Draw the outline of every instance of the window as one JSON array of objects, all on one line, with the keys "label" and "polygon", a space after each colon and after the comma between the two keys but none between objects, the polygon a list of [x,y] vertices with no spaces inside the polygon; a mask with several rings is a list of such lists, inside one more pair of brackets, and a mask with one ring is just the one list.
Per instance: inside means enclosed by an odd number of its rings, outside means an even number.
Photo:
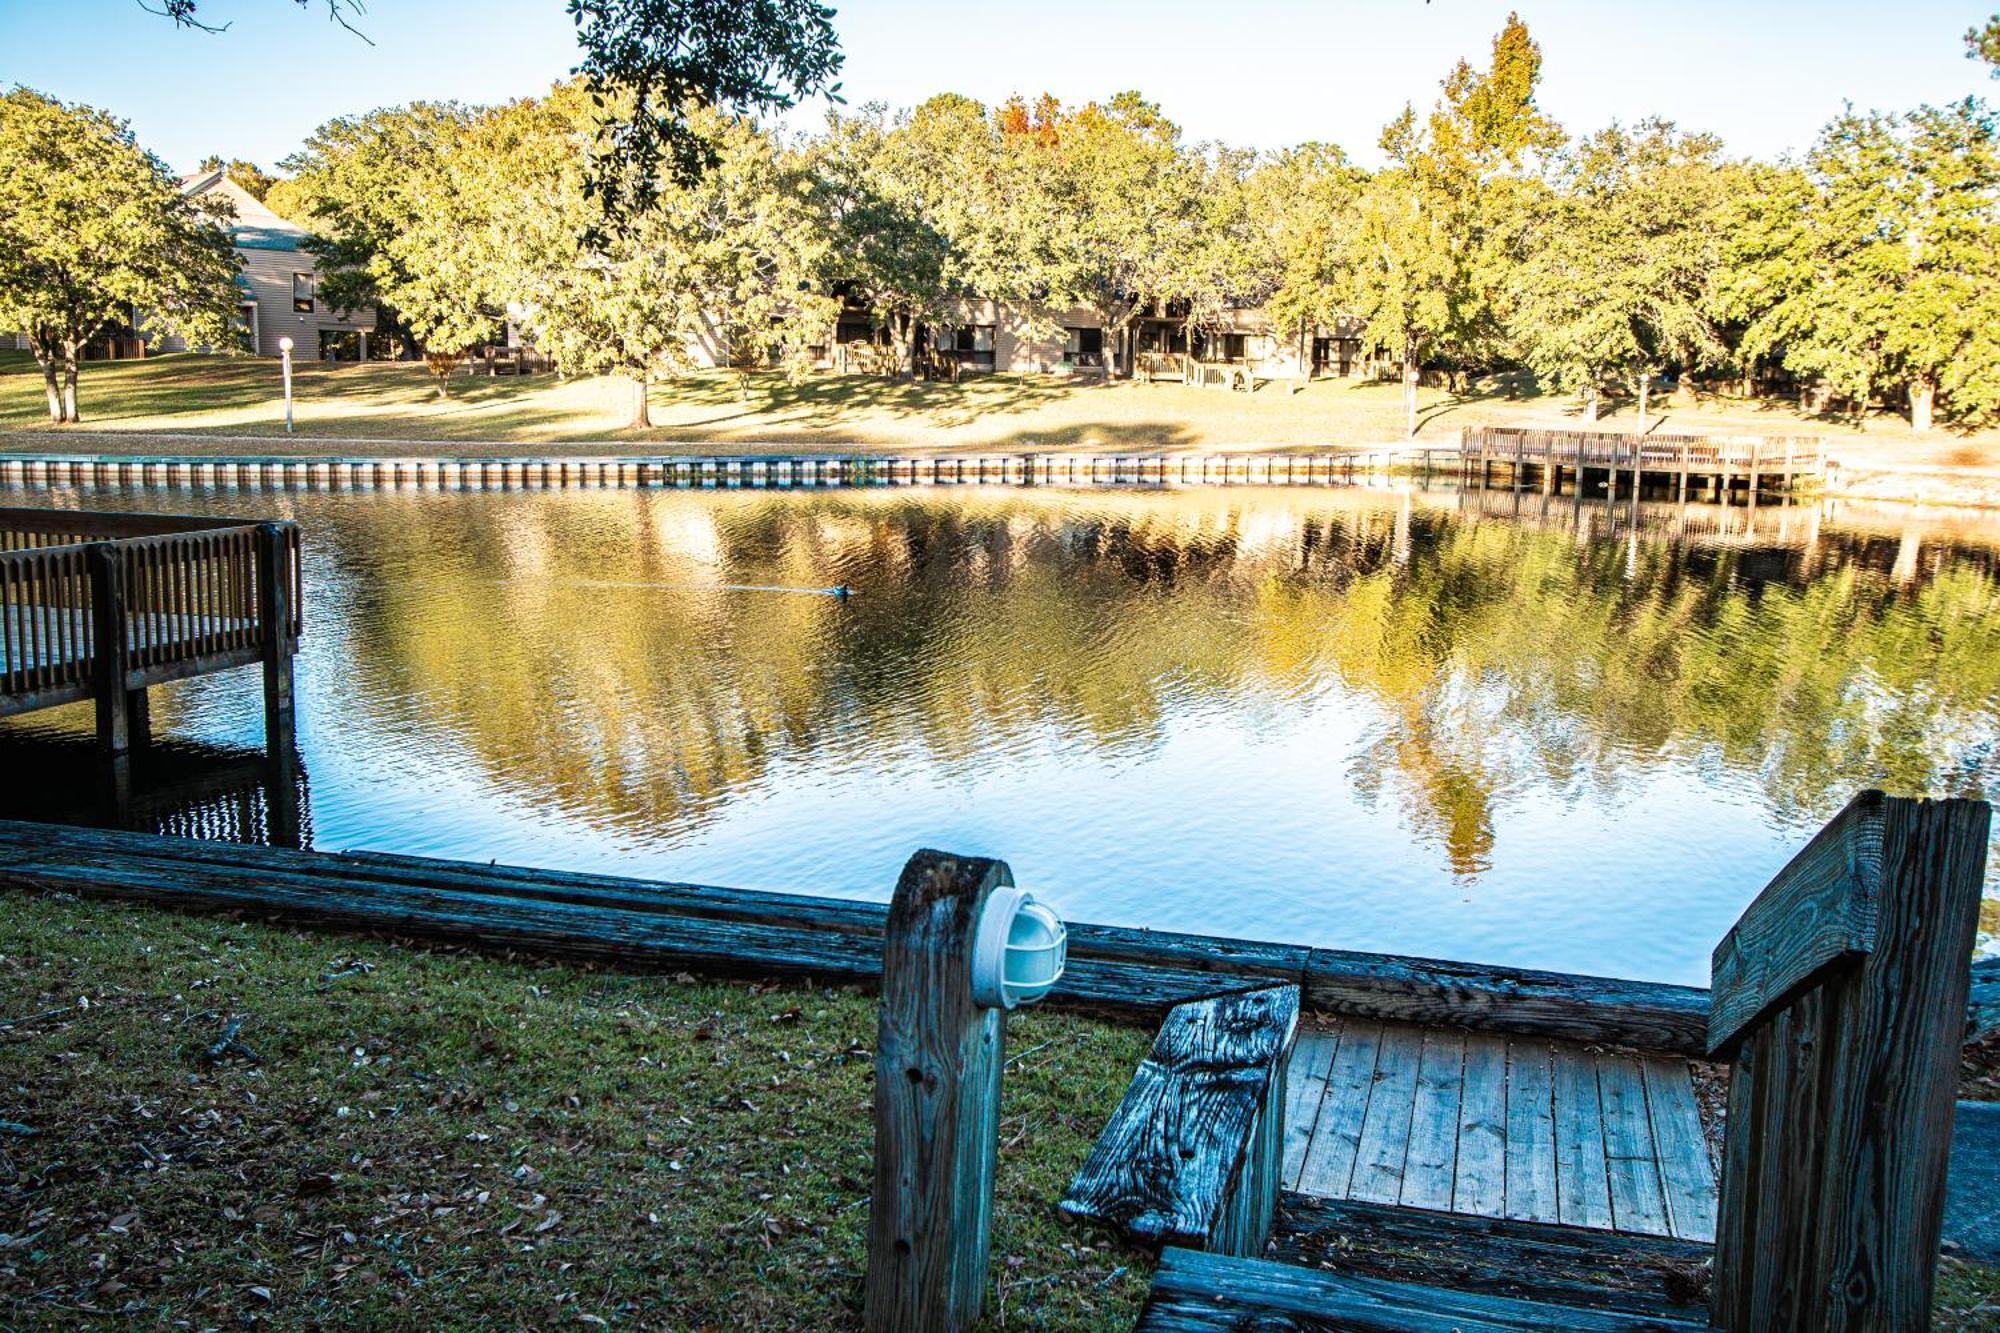
[{"label": "window", "polygon": [[1066,330],[1067,339],[1065,353],[1065,360],[1071,368],[1102,368],[1104,364],[1103,346],[1104,334],[1101,327],[1078,328],[1072,327]]},{"label": "window", "polygon": [[292,275],[293,308],[298,313],[311,313],[314,309],[314,276],[310,273],[296,273]]},{"label": "window", "polygon": [[995,365],[995,327],[991,325],[957,326],[952,332],[948,350],[955,352],[962,366],[974,368],[993,369]]},{"label": "window", "polygon": [[361,335],[359,331],[349,330],[321,330],[319,334],[319,360],[326,362],[338,362],[357,361],[361,360]]}]

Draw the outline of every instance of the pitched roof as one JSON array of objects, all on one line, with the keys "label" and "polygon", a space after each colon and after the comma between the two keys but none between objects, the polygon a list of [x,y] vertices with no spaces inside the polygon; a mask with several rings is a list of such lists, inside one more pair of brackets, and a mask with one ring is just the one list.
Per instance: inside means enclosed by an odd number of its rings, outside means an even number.
[{"label": "pitched roof", "polygon": [[234,205],[235,219],[228,224],[233,243],[237,248],[287,251],[299,250],[310,233],[278,215],[228,177],[224,167],[183,178],[182,189],[187,195],[218,194]]}]

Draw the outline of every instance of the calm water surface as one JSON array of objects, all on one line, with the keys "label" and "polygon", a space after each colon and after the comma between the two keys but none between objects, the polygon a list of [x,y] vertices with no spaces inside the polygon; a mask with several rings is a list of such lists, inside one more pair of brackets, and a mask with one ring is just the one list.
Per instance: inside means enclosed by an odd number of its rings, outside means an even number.
[{"label": "calm water surface", "polygon": [[[2000,530],[1813,508],[1695,513],[1694,532],[1671,532],[1674,510],[1630,512],[1514,498],[1320,490],[382,493],[312,494],[17,492],[11,503],[291,516],[305,528],[307,623],[298,680],[311,842],[324,849],[369,848],[883,899],[907,853],[920,845],[998,855],[1073,918],[1699,983],[1715,940],[1810,831],[1866,784],[1910,794],[1987,794],[2000,786]],[[152,771],[220,772],[260,739],[259,676],[248,669],[159,690],[154,729],[175,741]],[[41,814],[69,782],[87,707],[0,725],[6,813]],[[186,824],[199,780],[159,797],[155,824]],[[843,584],[854,597],[745,590]]]}]

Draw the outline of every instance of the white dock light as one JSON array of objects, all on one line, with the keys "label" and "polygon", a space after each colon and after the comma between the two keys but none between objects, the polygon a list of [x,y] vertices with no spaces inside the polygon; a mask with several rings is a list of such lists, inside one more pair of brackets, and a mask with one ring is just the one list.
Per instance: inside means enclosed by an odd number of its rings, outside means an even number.
[{"label": "white dock light", "polygon": [[1060,917],[1026,891],[1012,886],[995,888],[989,893],[975,931],[971,967],[973,998],[980,1006],[1011,1009],[1043,999],[1063,975],[1066,962],[1066,928]]},{"label": "white dock light", "polygon": [[283,336],[277,341],[281,354],[284,396],[285,402],[285,428],[288,434],[293,432],[292,353],[295,343],[290,336]]}]

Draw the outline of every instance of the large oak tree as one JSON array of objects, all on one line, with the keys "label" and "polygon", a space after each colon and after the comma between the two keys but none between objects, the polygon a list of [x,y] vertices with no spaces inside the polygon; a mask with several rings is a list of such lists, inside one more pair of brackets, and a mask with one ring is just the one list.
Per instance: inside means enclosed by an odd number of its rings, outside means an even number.
[{"label": "large oak tree", "polygon": [[79,421],[78,370],[86,345],[99,333],[126,320],[141,320],[149,332],[177,334],[193,345],[231,344],[240,294],[233,282],[238,266],[227,234],[207,205],[187,195],[167,166],[138,146],[124,122],[93,108],[61,102],[21,87],[0,96],[0,328],[22,329],[44,374],[50,420],[57,424]]}]

